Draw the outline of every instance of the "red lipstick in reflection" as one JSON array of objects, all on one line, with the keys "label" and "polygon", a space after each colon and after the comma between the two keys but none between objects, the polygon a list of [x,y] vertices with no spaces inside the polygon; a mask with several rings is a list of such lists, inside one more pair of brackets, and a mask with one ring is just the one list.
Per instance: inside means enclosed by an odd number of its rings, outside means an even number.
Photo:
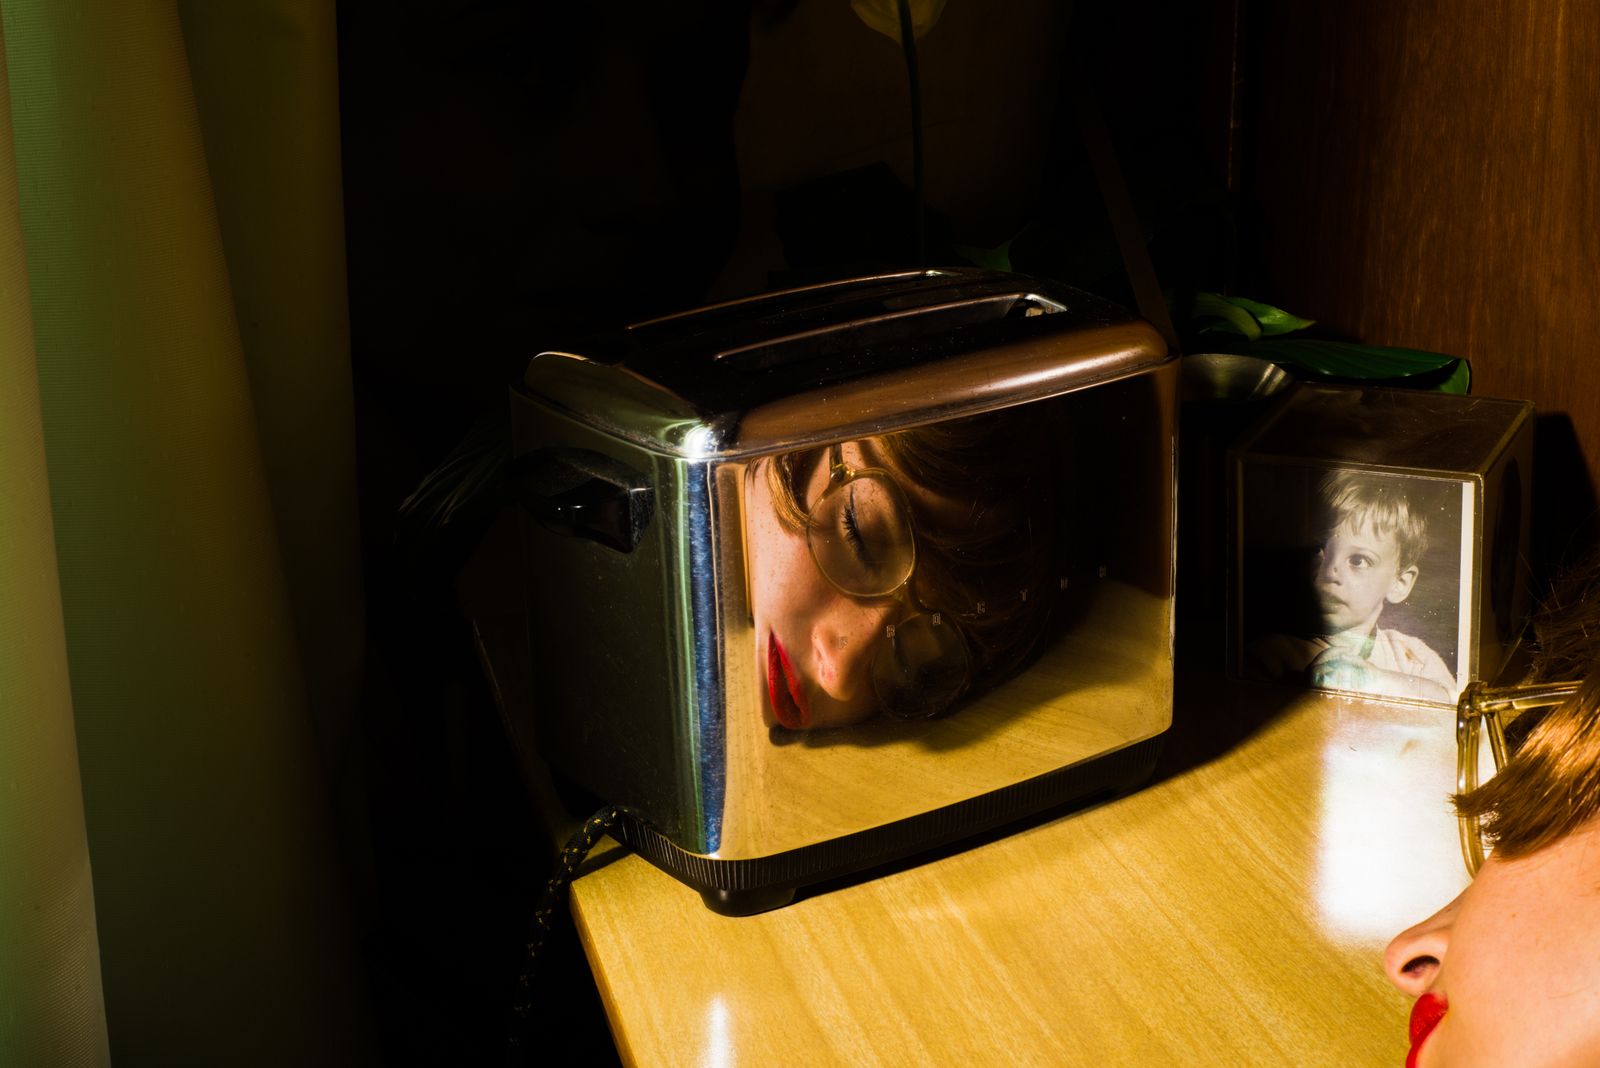
[{"label": "red lipstick in reflection", "polygon": [[1447,1013],[1447,1001],[1437,993],[1428,992],[1420,996],[1413,1006],[1410,1016],[1409,1029],[1411,1048],[1406,1061],[1406,1068],[1416,1068],[1420,1051],[1427,1038]]},{"label": "red lipstick in reflection", "polygon": [[769,634],[767,662],[767,677],[770,704],[775,717],[782,726],[791,730],[802,730],[808,725],[810,717],[806,702],[791,661],[774,634]]}]

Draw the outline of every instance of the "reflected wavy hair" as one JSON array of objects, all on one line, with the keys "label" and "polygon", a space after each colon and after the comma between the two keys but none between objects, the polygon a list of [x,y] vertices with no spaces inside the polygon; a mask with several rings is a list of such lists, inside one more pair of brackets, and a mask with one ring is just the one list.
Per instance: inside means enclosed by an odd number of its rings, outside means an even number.
[{"label": "reflected wavy hair", "polygon": [[[1056,521],[1060,443],[1050,434],[1047,418],[1036,405],[939,423],[863,440],[907,491],[917,542],[917,567],[910,584],[916,600],[954,617],[967,642],[972,661],[972,679],[966,697],[992,687],[1021,669],[1042,648],[1049,629],[1058,579],[1058,536]],[[827,445],[774,457],[766,469],[775,509],[783,527],[801,536],[809,525],[805,488],[819,465],[827,463]],[[966,518],[958,523],[931,514],[915,489],[967,506]]]}]

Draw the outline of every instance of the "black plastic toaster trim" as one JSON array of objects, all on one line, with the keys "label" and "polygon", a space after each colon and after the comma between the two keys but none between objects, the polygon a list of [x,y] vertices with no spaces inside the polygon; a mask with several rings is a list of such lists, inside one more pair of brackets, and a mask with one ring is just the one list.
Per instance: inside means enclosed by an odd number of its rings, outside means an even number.
[{"label": "black plastic toaster trim", "polygon": [[1150,779],[1163,747],[1164,733],[1074,766],[1065,767],[961,802],[856,833],[766,857],[741,860],[720,860],[684,851],[643,820],[625,815],[614,833],[627,846],[666,873],[698,890],[708,908],[727,916],[748,916],[788,905],[801,888],[856,873],[946,845],[1055,808],[1076,807],[1141,787]]}]

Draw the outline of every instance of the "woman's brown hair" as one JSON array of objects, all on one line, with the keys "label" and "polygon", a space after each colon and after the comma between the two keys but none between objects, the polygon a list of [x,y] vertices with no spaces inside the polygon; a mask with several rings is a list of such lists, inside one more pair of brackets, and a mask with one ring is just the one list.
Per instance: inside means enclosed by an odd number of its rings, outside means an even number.
[{"label": "woman's brown hair", "polygon": [[[966,521],[956,526],[923,513],[916,493],[909,493],[918,544],[918,565],[911,584],[919,601],[953,615],[966,638],[974,664],[969,694],[991,687],[1021,668],[1040,647],[1048,627],[1059,565],[1055,520],[1057,481],[1054,458],[1060,445],[1048,449],[1048,421],[1025,409],[963,418],[866,440],[904,486],[970,506]],[[805,483],[826,459],[826,447],[774,457],[767,471],[775,509],[784,526],[799,534],[808,523]]]},{"label": "woman's brown hair", "polygon": [[1533,622],[1535,639],[1528,681],[1547,682],[1583,678],[1578,692],[1546,714],[1529,732],[1514,756],[1494,778],[1472,792],[1454,798],[1460,815],[1482,819],[1484,837],[1494,843],[1496,855],[1508,859],[1529,855],[1556,841],[1600,815],[1600,647],[1600,556],[1600,552],[1558,576]]}]

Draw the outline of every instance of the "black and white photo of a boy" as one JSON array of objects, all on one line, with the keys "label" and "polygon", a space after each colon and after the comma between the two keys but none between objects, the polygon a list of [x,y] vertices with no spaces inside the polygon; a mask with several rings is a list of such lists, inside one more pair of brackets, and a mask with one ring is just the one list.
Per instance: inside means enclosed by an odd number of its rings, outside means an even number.
[{"label": "black and white photo of a boy", "polygon": [[1275,679],[1302,677],[1310,686],[1437,702],[1453,702],[1458,693],[1454,675],[1439,655],[1422,639],[1380,624],[1386,607],[1407,601],[1419,581],[1420,563],[1428,543],[1427,518],[1413,503],[1401,478],[1355,470],[1332,470],[1317,487],[1324,535],[1311,560],[1311,580],[1319,624],[1310,636],[1272,635],[1256,641],[1251,652],[1259,668]]}]

